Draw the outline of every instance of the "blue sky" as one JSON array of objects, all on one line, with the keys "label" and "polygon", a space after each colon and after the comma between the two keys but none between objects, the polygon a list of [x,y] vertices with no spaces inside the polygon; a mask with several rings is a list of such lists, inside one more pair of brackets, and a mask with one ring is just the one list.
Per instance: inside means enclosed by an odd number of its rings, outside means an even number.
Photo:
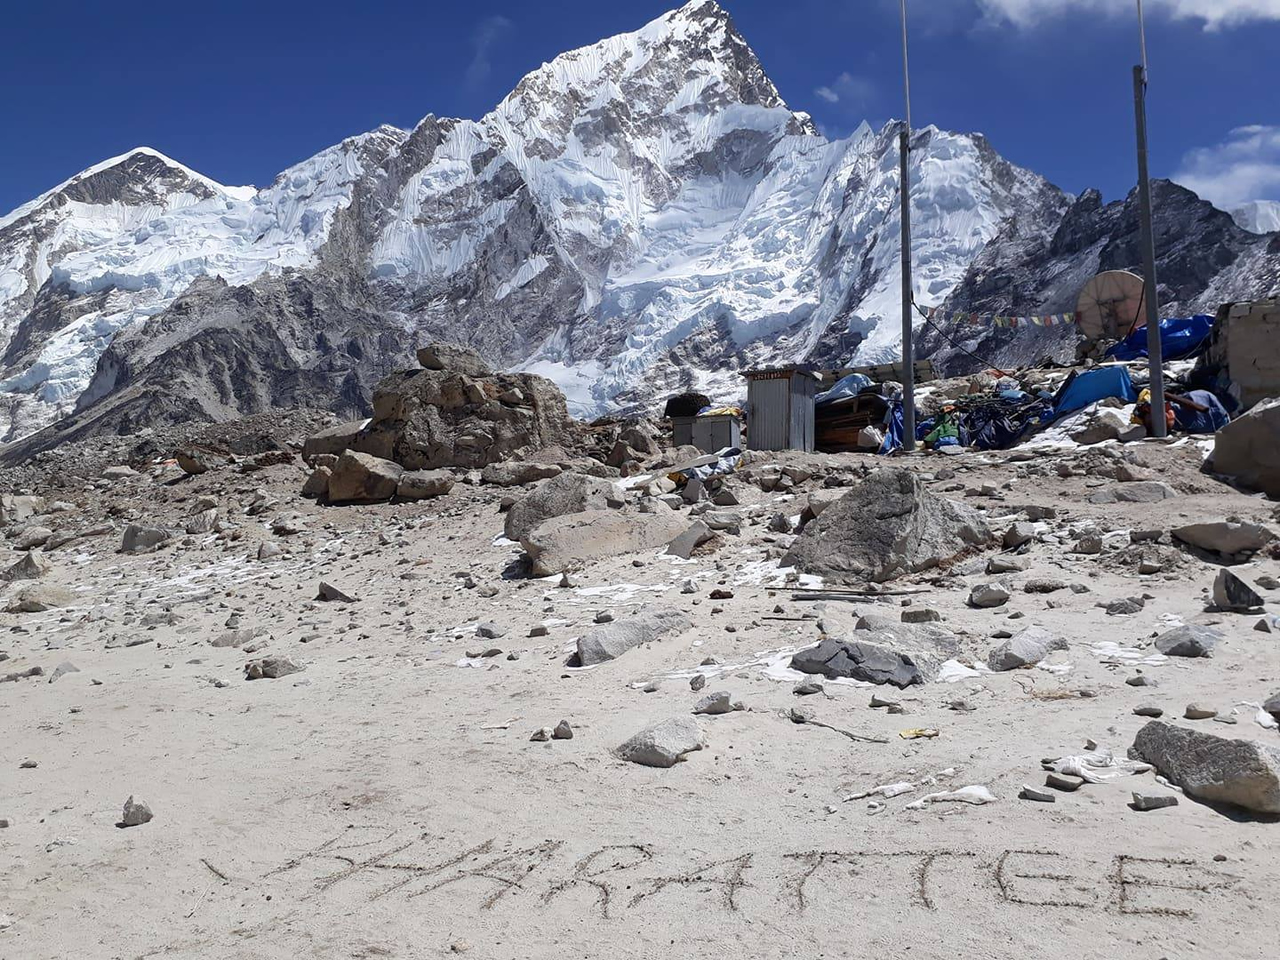
[{"label": "blue sky", "polygon": [[[139,145],[153,146],[222,183],[265,185],[278,171],[341,139],[385,122],[409,128],[427,113],[479,117],[507,93],[524,73],[562,51],[638,27],[677,2],[550,0],[539,4],[486,0],[468,3],[293,0],[183,4],[165,0],[126,3],[10,4],[3,15],[5,51],[0,60],[0,127],[7,134],[0,155],[0,212],[5,212],[92,163]],[[1131,68],[1137,57],[1136,20],[1130,0],[911,0],[914,123],[985,132],[999,152],[1073,192],[1096,185],[1109,200],[1125,193],[1134,181]],[[1181,178],[1224,206],[1280,195],[1280,0],[1146,0],[1152,77],[1150,105],[1153,174]],[[897,0],[723,0],[791,107],[810,111],[828,135],[847,135],[863,117],[875,124],[902,114]]]}]

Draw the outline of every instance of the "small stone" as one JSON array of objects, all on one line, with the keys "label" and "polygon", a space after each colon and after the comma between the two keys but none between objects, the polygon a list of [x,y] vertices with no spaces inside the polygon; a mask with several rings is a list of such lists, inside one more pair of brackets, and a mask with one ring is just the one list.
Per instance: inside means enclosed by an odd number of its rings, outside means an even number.
[{"label": "small stone", "polygon": [[921,623],[940,622],[942,618],[940,613],[936,610],[925,607],[913,607],[902,610],[901,615],[901,621],[904,623]]},{"label": "small stone", "polygon": [[542,727],[535,730],[529,738],[531,742],[546,742],[551,740],[553,736],[553,732],[552,728],[546,727]]},{"label": "small stone", "polygon": [[1034,540],[1036,529],[1034,523],[1019,521],[1011,525],[1005,532],[1003,538],[1003,544],[1006,549],[1014,549]]},{"label": "small stone", "polygon": [[731,701],[731,694],[726,691],[716,691],[701,698],[694,706],[692,712],[696,715],[719,715],[742,709],[742,705]]},{"label": "small stone", "polygon": [[822,683],[814,681],[808,681],[797,684],[793,689],[793,694],[801,696],[805,696],[819,694],[823,693],[825,688]]},{"label": "small stone", "polygon": [[125,827],[139,826],[153,820],[153,814],[150,808],[145,802],[135,800],[131,795],[124,804],[120,826]]},{"label": "small stone", "polygon": [[1052,803],[1056,802],[1056,795],[1050,791],[1023,784],[1019,793],[1020,799],[1046,803]]},{"label": "small stone", "polygon": [[497,639],[506,635],[506,630],[490,622],[480,622],[476,628],[476,635],[485,639]]},{"label": "small stone", "polygon": [[614,618],[613,614],[611,612],[602,610],[597,612],[594,617],[594,623],[601,624],[613,622]]},{"label": "small stone", "polygon": [[1195,624],[1190,624],[1167,631],[1156,638],[1154,644],[1158,651],[1170,657],[1181,657],[1196,658],[1212,656],[1212,652],[1218,640],[1222,639],[1221,634],[1211,628]]},{"label": "small stone", "polygon": [[1060,791],[1067,792],[1073,792],[1077,790],[1084,784],[1084,780],[1079,777],[1051,772],[1049,772],[1046,777],[1045,785]]},{"label": "small stone", "polygon": [[1185,709],[1184,718],[1190,720],[1198,720],[1211,719],[1217,716],[1218,711],[1214,709],[1199,706],[1195,704],[1189,704]]},{"label": "small stone", "polygon": [[1133,714],[1137,716],[1153,718],[1157,718],[1163,716],[1163,709],[1154,705],[1141,705],[1133,709]]},{"label": "small stone", "polygon": [[693,676],[690,680],[690,688],[693,692],[697,692],[701,690],[705,687],[707,680],[706,676],[700,673]]},{"label": "small stone", "polygon": [[1132,808],[1139,811],[1149,811],[1178,805],[1178,799],[1176,795],[1148,795],[1132,792]]},{"label": "small stone", "polygon": [[20,769],[34,769],[38,767],[38,762],[34,760],[29,759],[21,762],[19,766]]},{"label": "small stone", "polygon": [[1145,606],[1145,602],[1140,598],[1126,598],[1114,601],[1105,605],[1105,610],[1108,615],[1132,615],[1141,612]]},{"label": "small stone", "polygon": [[529,630],[529,637],[544,637],[549,635],[549,630],[547,626],[543,625],[536,625]]},{"label": "small stone", "polygon": [[552,731],[552,735],[553,739],[562,740],[574,739],[574,731],[568,720],[562,719],[555,727]]},{"label": "small stone", "polygon": [[1125,684],[1136,687],[1153,687],[1157,686],[1156,681],[1147,675],[1143,674],[1139,674],[1126,679]]},{"label": "small stone", "polygon": [[351,596],[334,586],[326,582],[322,581],[319,586],[316,600],[327,602],[334,602],[351,603],[355,602],[355,598]]},{"label": "small stone", "polygon": [[990,583],[977,585],[972,588],[968,599],[969,605],[980,608],[990,608],[1000,606],[1006,603],[1010,597],[1009,591],[999,584]]},{"label": "small stone", "polygon": [[1225,567],[1219,571],[1213,586],[1213,601],[1219,609],[1237,612],[1246,612],[1263,607],[1264,600],[1247,582]]}]

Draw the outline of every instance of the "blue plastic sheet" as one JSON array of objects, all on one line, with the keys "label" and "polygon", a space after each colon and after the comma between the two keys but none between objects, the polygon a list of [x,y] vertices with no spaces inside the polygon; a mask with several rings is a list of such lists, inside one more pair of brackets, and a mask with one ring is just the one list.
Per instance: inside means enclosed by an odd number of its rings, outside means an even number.
[{"label": "blue plastic sheet", "polygon": [[1203,390],[1194,390],[1186,395],[1188,399],[1208,408],[1202,412],[1175,404],[1174,409],[1177,427],[1182,432],[1194,434],[1211,434],[1226,426],[1230,419],[1223,405],[1213,393]]},{"label": "blue plastic sheet", "polygon": [[835,383],[830,390],[815,396],[815,405],[822,405],[857,396],[861,390],[874,384],[870,378],[861,374],[854,373],[846,376]]},{"label": "blue plastic sheet", "polygon": [[1135,402],[1137,398],[1128,370],[1118,365],[1088,371],[1078,375],[1067,385],[1058,399],[1054,412],[1056,418],[1084,408],[1100,400],[1115,397],[1129,403]]},{"label": "blue plastic sheet", "polygon": [[889,410],[886,415],[886,419],[884,427],[884,440],[879,451],[880,454],[889,454],[892,450],[903,448],[904,422],[904,414],[902,401],[891,401]]},{"label": "blue plastic sheet", "polygon": [[[1198,355],[1207,345],[1215,319],[1206,315],[1197,315],[1189,318],[1171,318],[1160,321],[1160,335],[1163,360],[1181,360]],[[1109,358],[1128,361],[1147,357],[1147,329],[1143,326],[1106,351]]]}]

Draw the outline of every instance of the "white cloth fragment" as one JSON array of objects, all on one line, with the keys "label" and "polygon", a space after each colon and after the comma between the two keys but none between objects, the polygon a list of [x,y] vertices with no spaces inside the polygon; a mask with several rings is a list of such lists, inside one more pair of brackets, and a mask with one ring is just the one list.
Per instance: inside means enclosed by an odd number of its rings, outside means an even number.
[{"label": "white cloth fragment", "polygon": [[952,791],[928,794],[913,802],[906,805],[905,809],[922,809],[930,803],[945,802],[961,802],[974,805],[980,805],[993,802],[997,799],[985,785],[969,785]]},{"label": "white cloth fragment", "polygon": [[1231,712],[1233,716],[1237,715],[1241,706],[1254,710],[1254,722],[1265,729],[1272,730],[1280,729],[1280,725],[1272,714],[1267,711],[1258,702],[1243,701],[1232,708]]},{"label": "white cloth fragment", "polygon": [[1052,762],[1049,767],[1057,773],[1079,777],[1090,783],[1102,783],[1124,776],[1146,773],[1155,768],[1150,764],[1125,758],[1115,757],[1109,749],[1101,748],[1081,754],[1064,757]]},{"label": "white cloth fragment", "polygon": [[992,672],[986,664],[979,662],[974,667],[970,667],[953,658],[941,663],[935,682],[952,683],[961,680],[990,675]]}]

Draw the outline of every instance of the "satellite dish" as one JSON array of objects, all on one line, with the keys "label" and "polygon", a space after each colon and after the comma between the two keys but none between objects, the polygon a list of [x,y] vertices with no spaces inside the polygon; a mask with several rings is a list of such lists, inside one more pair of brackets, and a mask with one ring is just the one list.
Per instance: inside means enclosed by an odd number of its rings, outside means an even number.
[{"label": "satellite dish", "polygon": [[1143,308],[1144,280],[1132,272],[1115,270],[1100,273],[1086,284],[1079,297],[1076,310],[1076,322],[1084,335],[1091,339],[1121,339],[1135,329],[1145,326],[1145,312]]}]

